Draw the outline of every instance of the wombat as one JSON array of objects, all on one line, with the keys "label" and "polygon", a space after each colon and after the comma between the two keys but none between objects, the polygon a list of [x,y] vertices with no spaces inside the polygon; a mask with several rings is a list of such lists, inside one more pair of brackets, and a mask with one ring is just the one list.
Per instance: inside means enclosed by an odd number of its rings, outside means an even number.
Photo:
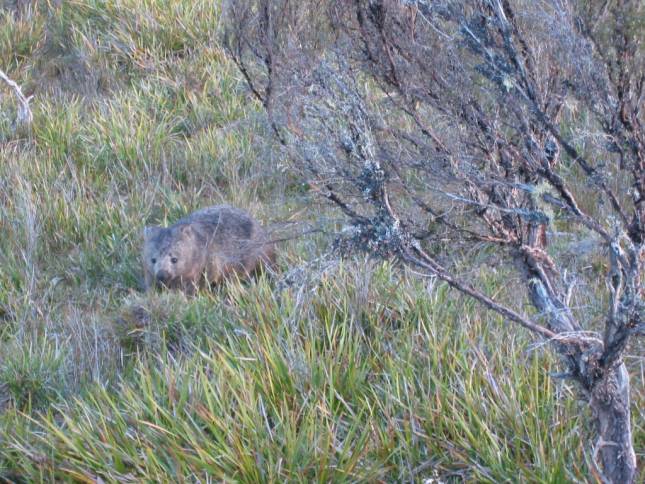
[{"label": "wombat", "polygon": [[247,276],[253,273],[262,265],[272,265],[274,261],[274,245],[269,239],[264,229],[246,211],[227,205],[218,205],[199,210],[179,220],[170,227],[145,227],[143,252],[146,290],[155,287],[164,287],[182,290],[190,295],[198,288],[208,284],[217,283],[229,275]]}]

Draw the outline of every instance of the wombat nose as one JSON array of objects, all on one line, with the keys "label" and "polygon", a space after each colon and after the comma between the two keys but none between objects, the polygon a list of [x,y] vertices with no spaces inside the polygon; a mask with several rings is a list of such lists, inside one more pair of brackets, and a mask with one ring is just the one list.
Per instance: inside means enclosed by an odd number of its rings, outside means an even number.
[{"label": "wombat nose", "polygon": [[170,278],[170,274],[168,272],[161,270],[163,271],[159,271],[156,275],[156,279],[158,283],[160,283],[164,284],[168,282]]}]

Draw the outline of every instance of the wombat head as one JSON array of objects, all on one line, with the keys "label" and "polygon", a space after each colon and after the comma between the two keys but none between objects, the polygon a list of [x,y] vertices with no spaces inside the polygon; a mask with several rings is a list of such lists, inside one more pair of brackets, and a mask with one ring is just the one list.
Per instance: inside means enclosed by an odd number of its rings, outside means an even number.
[{"label": "wombat head", "polygon": [[144,227],[144,247],[143,252],[144,264],[152,279],[152,283],[157,286],[175,287],[179,285],[182,280],[190,277],[198,265],[198,245],[196,241],[196,235],[192,227],[186,223],[168,228],[158,227]]}]

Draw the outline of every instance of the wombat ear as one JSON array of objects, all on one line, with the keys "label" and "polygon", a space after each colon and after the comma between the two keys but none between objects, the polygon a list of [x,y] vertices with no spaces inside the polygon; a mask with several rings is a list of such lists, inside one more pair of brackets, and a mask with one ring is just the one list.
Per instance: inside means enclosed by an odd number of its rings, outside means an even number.
[{"label": "wombat ear", "polygon": [[190,224],[186,224],[181,226],[180,231],[181,235],[187,237],[191,236],[194,233],[193,230],[192,226]]},{"label": "wombat ear", "polygon": [[152,226],[148,226],[144,227],[143,236],[144,234],[144,240],[148,240],[152,238],[157,235],[160,231],[161,229],[160,227]]}]

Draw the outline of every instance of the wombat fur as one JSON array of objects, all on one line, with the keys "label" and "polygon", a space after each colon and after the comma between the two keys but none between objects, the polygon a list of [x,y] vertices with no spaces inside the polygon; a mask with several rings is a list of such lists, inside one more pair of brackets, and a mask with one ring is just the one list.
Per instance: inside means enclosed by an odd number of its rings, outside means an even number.
[{"label": "wombat fur", "polygon": [[269,239],[265,231],[254,218],[241,209],[226,205],[218,205],[199,210],[181,219],[169,227],[145,227],[143,251],[146,290],[155,287],[164,287],[181,290],[192,294],[198,287],[219,282],[224,278],[231,275],[247,276],[254,272],[263,264],[272,264],[274,260],[274,245]]}]

